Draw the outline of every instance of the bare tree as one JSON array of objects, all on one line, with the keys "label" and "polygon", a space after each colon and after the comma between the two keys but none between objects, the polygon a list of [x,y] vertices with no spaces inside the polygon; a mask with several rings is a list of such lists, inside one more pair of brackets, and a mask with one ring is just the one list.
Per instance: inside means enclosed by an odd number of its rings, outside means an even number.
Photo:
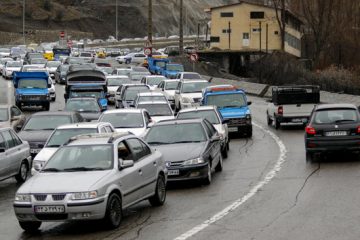
[{"label": "bare tree", "polygon": [[272,0],[274,9],[275,9],[276,17],[280,29],[281,43],[281,50],[284,51],[285,49],[285,41],[286,23],[286,10],[287,0]]}]

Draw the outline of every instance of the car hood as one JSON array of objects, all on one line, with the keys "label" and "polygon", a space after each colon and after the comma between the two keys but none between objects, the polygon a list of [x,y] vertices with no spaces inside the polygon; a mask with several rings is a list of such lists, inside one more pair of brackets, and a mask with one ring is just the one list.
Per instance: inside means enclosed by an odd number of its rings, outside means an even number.
[{"label": "car hood", "polygon": [[39,131],[22,131],[18,133],[19,137],[24,140],[30,142],[43,142],[45,143],[48,138],[51,134],[53,130],[41,130]]},{"label": "car hood", "polygon": [[155,122],[159,122],[165,120],[170,120],[174,119],[174,116],[152,116],[151,119]]},{"label": "car hood", "polygon": [[43,148],[35,157],[34,160],[44,161],[48,161],[58,149],[58,148],[53,147],[55,148],[52,148],[47,147]]},{"label": "car hood", "polygon": [[20,71],[21,67],[7,67],[6,70],[9,71]]},{"label": "car hood", "polygon": [[199,143],[188,143],[172,144],[156,145],[152,145],[153,148],[158,150],[162,153],[165,160],[166,161],[175,162],[187,160],[200,157],[200,155],[203,151],[206,145],[206,142],[201,142]]},{"label": "car hood", "polygon": [[24,193],[63,193],[78,192],[95,190],[97,189],[91,189],[94,185],[109,174],[111,173],[111,169],[106,171],[100,171],[78,172],[63,172],[53,173],[41,172],[30,178],[17,192]]},{"label": "car hood", "polygon": [[48,89],[46,88],[23,88],[19,89],[20,88],[16,89],[16,92],[19,93],[27,95],[37,95],[41,94],[42,95],[46,95],[48,93]]},{"label": "car hood", "polygon": [[87,121],[98,120],[101,114],[101,112],[79,112],[82,117]]},{"label": "car hood", "polygon": [[190,99],[198,98],[202,98],[202,93],[181,93],[181,97],[192,98]]},{"label": "car hood", "polygon": [[143,136],[146,130],[145,128],[115,128],[116,132],[130,132],[139,137]]},{"label": "car hood", "polygon": [[120,86],[108,86],[108,92],[116,92],[119,87]]},{"label": "car hood", "polygon": [[227,108],[219,108],[220,113],[222,114],[223,118],[229,118],[244,117],[247,115],[245,114],[250,114],[250,111],[248,107],[246,105],[245,107]]}]

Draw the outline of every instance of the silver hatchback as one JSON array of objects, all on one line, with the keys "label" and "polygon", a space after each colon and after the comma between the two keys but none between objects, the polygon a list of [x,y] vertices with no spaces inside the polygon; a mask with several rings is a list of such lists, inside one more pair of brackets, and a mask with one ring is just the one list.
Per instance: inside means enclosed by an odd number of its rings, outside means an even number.
[{"label": "silver hatchback", "polygon": [[21,227],[26,231],[36,231],[43,221],[58,221],[89,220],[102,219],[111,229],[119,226],[122,219],[122,210],[139,202],[148,199],[152,206],[159,206],[164,204],[166,196],[167,170],[161,152],[152,149],[143,141],[132,134],[124,133],[113,133],[111,134],[97,134],[77,136],[57,151],[38,174],[31,178],[23,185],[19,189],[15,196],[14,209]]}]

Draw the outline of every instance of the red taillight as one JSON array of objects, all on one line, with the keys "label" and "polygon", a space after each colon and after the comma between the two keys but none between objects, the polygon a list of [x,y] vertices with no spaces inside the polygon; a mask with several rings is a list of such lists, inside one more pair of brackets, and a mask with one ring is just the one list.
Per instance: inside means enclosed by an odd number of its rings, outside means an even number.
[{"label": "red taillight", "polygon": [[358,126],[357,129],[357,133],[360,134],[360,126]]},{"label": "red taillight", "polygon": [[307,126],[305,129],[306,133],[310,135],[315,135],[316,133],[316,132],[315,128],[311,127],[312,126]]},{"label": "red taillight", "polygon": [[279,106],[278,109],[278,115],[283,115],[283,106]]}]

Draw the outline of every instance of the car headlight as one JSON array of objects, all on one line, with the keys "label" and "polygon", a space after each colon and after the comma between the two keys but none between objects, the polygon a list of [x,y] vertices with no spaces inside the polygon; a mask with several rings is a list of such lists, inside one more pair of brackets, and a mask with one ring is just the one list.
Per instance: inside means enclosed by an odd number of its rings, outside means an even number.
[{"label": "car headlight", "polygon": [[183,97],[182,100],[183,103],[192,103],[193,101],[193,99],[185,97]]},{"label": "car headlight", "polygon": [[71,195],[71,199],[74,200],[80,200],[93,199],[97,197],[98,195],[97,196],[97,191],[90,191],[86,192],[82,192],[74,193]]},{"label": "car headlight", "polygon": [[194,158],[196,159],[192,159],[184,161],[183,165],[192,165],[201,164],[205,162],[203,158]]},{"label": "car headlight", "polygon": [[45,165],[46,161],[34,160],[33,162],[33,166],[36,171],[40,171],[43,167]]},{"label": "car headlight", "polygon": [[29,194],[16,194],[15,199],[16,202],[31,202],[31,195]]},{"label": "car headlight", "polygon": [[18,95],[19,100],[22,100],[22,96],[23,97],[20,93],[20,95]]},{"label": "car headlight", "polygon": [[251,115],[250,114],[246,114],[246,119],[251,119]]}]

